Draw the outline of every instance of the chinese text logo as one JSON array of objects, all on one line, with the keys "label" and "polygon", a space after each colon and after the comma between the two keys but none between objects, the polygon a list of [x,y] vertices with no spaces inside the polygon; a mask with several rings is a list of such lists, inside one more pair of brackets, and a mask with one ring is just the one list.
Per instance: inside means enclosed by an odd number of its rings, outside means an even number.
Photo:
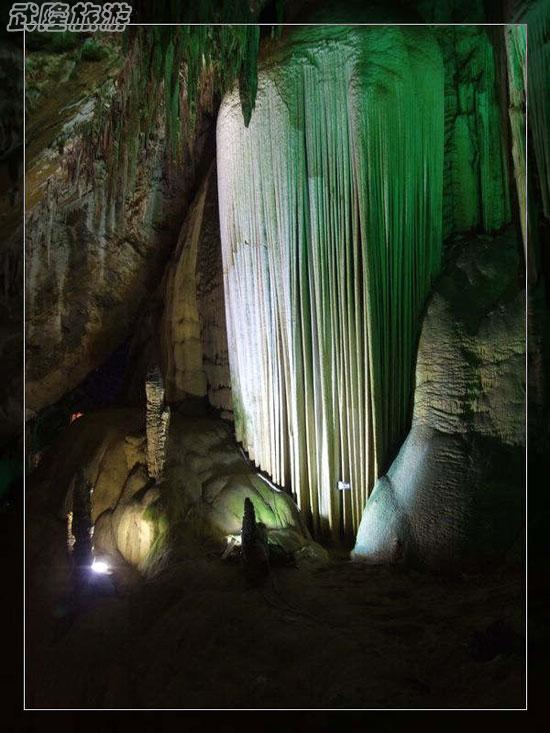
[{"label": "chinese text logo", "polygon": [[78,2],[71,7],[67,3],[49,2],[38,5],[32,2],[16,2],[11,6],[7,31],[19,31],[60,32],[64,31],[79,32],[93,32],[97,31],[116,32],[123,32],[130,21],[132,7],[126,2],[110,2],[100,5],[89,2]]}]

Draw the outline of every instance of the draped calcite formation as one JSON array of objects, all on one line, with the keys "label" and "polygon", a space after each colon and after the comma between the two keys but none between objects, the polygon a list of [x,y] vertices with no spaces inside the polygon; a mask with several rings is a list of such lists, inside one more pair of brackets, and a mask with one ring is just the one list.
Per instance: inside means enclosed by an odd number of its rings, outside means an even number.
[{"label": "draped calcite formation", "polygon": [[182,399],[188,394],[199,396],[205,395],[207,390],[206,379],[202,364],[202,355],[201,332],[196,289],[196,264],[207,186],[203,183],[193,204],[180,235],[173,262],[168,271],[165,293],[165,312],[162,325],[163,337],[164,372],[166,377],[168,400]]},{"label": "draped calcite formation", "polygon": [[497,55],[486,28],[473,26],[439,26],[435,32],[442,50],[445,73],[445,142],[443,188],[443,235],[474,229],[497,230],[510,221],[509,183],[508,178],[508,153],[504,141],[503,130],[502,101],[497,93],[499,76],[496,60]]},{"label": "draped calcite formation", "polygon": [[[419,316],[440,256],[443,134],[443,68],[437,44],[427,29],[398,27],[311,28],[299,31],[259,71],[257,103],[248,129],[244,128],[237,91],[225,97],[218,118],[218,183],[232,390],[237,435],[254,461],[278,483],[293,489],[317,533],[356,530],[368,492],[389,452],[406,427]],[[351,489],[338,491],[339,481]]]}]

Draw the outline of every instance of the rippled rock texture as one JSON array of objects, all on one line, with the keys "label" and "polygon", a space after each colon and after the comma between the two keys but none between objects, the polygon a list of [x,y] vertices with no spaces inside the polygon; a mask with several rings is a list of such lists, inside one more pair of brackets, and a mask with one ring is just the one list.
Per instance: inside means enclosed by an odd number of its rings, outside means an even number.
[{"label": "rippled rock texture", "polygon": [[161,323],[161,358],[166,386],[166,397],[169,402],[182,401],[189,395],[200,397],[207,395],[211,406],[227,411],[232,408],[226,329],[216,173],[215,161],[210,167],[204,178],[182,227],[176,249],[167,267],[163,289],[164,302]]},{"label": "rippled rock texture", "polygon": [[380,478],[367,502],[353,555],[376,563],[404,559],[425,564],[450,564],[501,558],[522,532],[524,496],[525,452],[525,302],[519,267],[519,247],[515,237],[507,233],[494,237],[465,238],[451,255],[451,260],[431,295],[421,334],[416,369],[416,385],[412,429],[386,475]]}]

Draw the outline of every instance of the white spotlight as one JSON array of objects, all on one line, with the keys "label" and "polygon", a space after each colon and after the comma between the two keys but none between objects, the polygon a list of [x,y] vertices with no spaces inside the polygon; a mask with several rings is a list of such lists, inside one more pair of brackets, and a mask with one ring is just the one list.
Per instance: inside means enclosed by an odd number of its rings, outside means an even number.
[{"label": "white spotlight", "polygon": [[91,568],[95,573],[102,574],[106,574],[110,572],[110,566],[106,562],[99,560],[94,559]]}]

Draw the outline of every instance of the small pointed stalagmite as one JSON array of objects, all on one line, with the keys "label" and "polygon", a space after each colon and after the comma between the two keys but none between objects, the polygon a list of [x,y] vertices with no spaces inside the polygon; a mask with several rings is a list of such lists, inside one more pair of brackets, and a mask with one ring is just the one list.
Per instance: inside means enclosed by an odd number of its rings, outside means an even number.
[{"label": "small pointed stalagmite", "polygon": [[264,524],[256,522],[254,506],[250,499],[246,498],[244,502],[244,511],[242,527],[242,553],[243,567],[246,579],[251,583],[259,583],[269,574],[269,554],[266,529]]}]

